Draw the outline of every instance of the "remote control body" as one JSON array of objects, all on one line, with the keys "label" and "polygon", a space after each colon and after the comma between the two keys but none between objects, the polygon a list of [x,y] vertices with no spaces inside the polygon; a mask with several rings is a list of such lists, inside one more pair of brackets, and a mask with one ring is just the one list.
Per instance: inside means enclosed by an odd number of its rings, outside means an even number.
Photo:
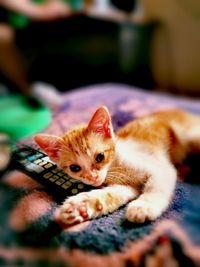
[{"label": "remote control body", "polygon": [[31,177],[41,184],[47,189],[51,191],[52,194],[58,197],[63,198],[69,196],[74,195],[80,192],[88,191],[94,188],[89,185],[84,184],[80,181],[76,180],[69,176],[60,169],[58,168],[56,164],[51,161],[48,156],[41,151],[25,145],[19,146],[12,146],[12,152],[11,169],[17,169],[23,172]]}]

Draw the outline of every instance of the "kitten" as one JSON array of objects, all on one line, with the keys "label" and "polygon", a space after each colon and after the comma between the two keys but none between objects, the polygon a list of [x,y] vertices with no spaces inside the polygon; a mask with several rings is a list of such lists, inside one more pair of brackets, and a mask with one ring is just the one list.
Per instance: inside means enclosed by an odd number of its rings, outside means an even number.
[{"label": "kitten", "polygon": [[35,141],[54,162],[62,169],[71,176],[87,184],[93,185],[98,188],[88,192],[81,193],[66,199],[60,209],[59,214],[61,222],[67,224],[72,224],[82,222],[114,211],[123,205],[128,203],[125,217],[131,222],[140,223],[158,218],[167,208],[170,202],[175,187],[177,176],[175,165],[181,163],[185,158],[188,153],[196,152],[200,152],[200,118],[180,110],[172,110],[155,113],[151,115],[140,118],[129,123],[114,135],[110,116],[108,110],[104,107],[100,107],[95,113],[87,126],[82,126],[67,132],[64,136],[60,137],[42,134],[35,136]]}]

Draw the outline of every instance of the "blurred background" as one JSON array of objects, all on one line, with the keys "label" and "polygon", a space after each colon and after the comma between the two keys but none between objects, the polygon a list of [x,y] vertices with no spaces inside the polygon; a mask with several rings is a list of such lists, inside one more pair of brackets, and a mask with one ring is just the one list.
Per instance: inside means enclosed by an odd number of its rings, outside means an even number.
[{"label": "blurred background", "polygon": [[[35,133],[46,131],[51,134],[59,135],[78,121],[86,118],[95,106],[92,102],[104,86],[96,86],[96,93],[92,96],[83,88],[76,95],[69,100],[63,97],[63,92],[72,91],[80,87],[102,83],[111,83],[101,99],[109,99],[112,108],[122,98],[128,99],[129,95],[123,88],[124,84],[132,85],[128,88],[134,91],[134,86],[152,92],[165,92],[175,95],[195,98],[200,97],[200,0],[0,0],[0,178],[11,168],[13,144],[32,144],[31,139]],[[41,211],[44,207],[50,207],[49,197],[43,202],[40,189],[18,173],[7,177],[8,184],[1,183],[1,233],[2,239],[0,243],[14,248],[17,243],[17,248],[25,244],[44,244],[54,246],[54,242],[48,242],[56,233],[53,229],[52,219],[48,208],[48,218]],[[115,107],[115,122],[120,126],[131,119],[144,114],[159,107],[159,103],[167,98],[159,98],[155,100],[151,94],[143,98],[142,94],[135,102],[131,99],[121,104],[122,108]],[[197,104],[192,101],[194,108],[198,113]],[[193,110],[191,105],[184,104],[189,110]],[[170,107],[168,100],[166,106],[162,103],[161,107]],[[114,102],[110,92],[116,95]],[[56,247],[60,238],[56,238]],[[192,230],[195,234],[196,225]],[[134,105],[134,111],[129,112]],[[50,218],[50,224],[45,220]],[[22,263],[20,255],[18,262]],[[9,218],[15,219],[10,223]],[[4,262],[3,255],[0,262]],[[128,108],[124,107],[127,102]]]},{"label": "blurred background", "polygon": [[[13,8],[7,7],[3,0],[1,11],[1,21],[13,29],[15,37],[15,43],[21,54],[30,83],[40,80],[54,85],[61,91],[71,90],[80,86],[103,82],[119,82],[133,85],[150,90],[154,89],[162,91],[167,91],[175,94],[200,95],[200,55],[199,51],[200,43],[200,2],[196,0],[163,0],[162,2],[153,0],[62,0],[68,9],[68,13],[59,17],[47,19],[37,19],[21,7],[25,1],[19,1],[18,5]],[[10,87],[16,87],[16,83],[0,68],[0,83]],[[45,0],[29,0],[40,6],[44,5]],[[7,5],[12,1],[8,0]],[[54,3],[60,0],[53,0]]]}]

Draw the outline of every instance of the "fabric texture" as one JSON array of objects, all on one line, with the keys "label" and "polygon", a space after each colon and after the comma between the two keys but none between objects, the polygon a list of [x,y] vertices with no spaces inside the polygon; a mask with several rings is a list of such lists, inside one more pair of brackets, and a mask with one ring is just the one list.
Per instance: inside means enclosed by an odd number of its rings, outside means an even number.
[{"label": "fabric texture", "polygon": [[[8,171],[4,176],[0,185],[0,266],[115,266],[168,266],[200,266],[200,232],[199,228],[200,216],[200,191],[198,165],[200,157],[192,160],[192,171],[186,180],[178,181],[172,202],[166,212],[154,222],[141,224],[132,224],[125,220],[124,215],[126,207],[122,207],[114,213],[65,229],[55,222],[55,213],[60,203],[47,193],[46,189],[31,178],[16,170]],[[115,130],[121,127],[130,120],[154,111],[178,107],[183,108],[196,114],[200,114],[200,100],[194,100],[169,96],[145,91],[129,86],[117,84],[104,84],[82,88],[63,94],[63,103],[57,111],[53,110],[53,120],[44,132],[51,134],[61,135],[71,127],[88,121],[95,109],[101,105],[107,106],[111,113],[113,123]],[[22,140],[22,144],[27,144],[37,148],[32,138]]]}]

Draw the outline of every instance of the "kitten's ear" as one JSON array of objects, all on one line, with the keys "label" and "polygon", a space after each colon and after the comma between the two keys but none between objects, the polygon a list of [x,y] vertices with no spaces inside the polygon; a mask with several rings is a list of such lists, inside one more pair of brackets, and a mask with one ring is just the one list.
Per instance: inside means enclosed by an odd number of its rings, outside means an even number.
[{"label": "kitten's ear", "polygon": [[37,134],[39,135],[35,135],[34,138],[35,141],[40,147],[49,157],[52,161],[56,161],[55,162],[59,160],[59,151],[62,145],[62,138],[56,136],[43,134]]},{"label": "kitten's ear", "polygon": [[103,106],[96,110],[96,111],[90,121],[87,128],[88,130],[93,132],[95,133],[102,134],[105,138],[109,138],[113,137],[113,132],[111,120],[109,113],[109,112],[106,107]]}]

